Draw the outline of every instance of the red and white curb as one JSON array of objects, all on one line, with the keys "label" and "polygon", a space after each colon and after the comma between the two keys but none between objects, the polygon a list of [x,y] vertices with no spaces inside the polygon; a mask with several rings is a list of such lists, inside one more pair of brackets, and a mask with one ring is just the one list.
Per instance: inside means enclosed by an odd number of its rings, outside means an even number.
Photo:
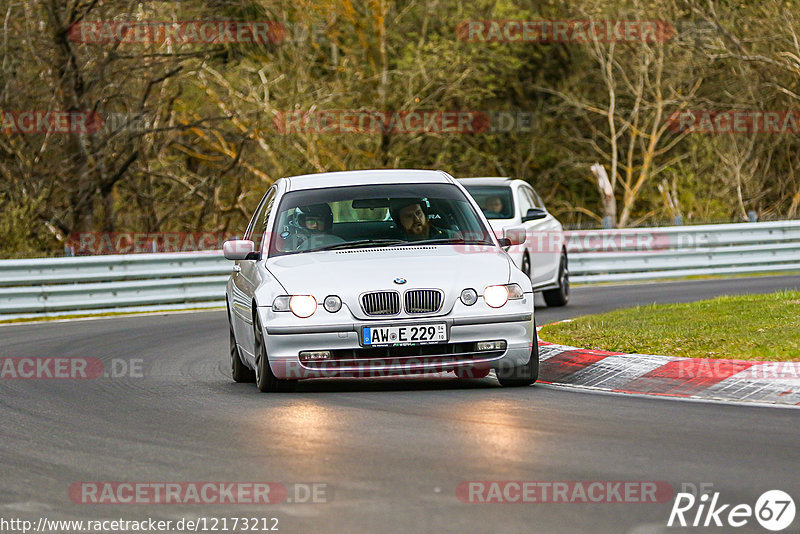
[{"label": "red and white curb", "polygon": [[767,362],[736,360],[704,359],[623,353],[579,348],[539,341],[539,382],[557,385],[575,386],[610,392],[673,397],[689,399],[762,403],[781,405],[800,406],[800,362]]}]

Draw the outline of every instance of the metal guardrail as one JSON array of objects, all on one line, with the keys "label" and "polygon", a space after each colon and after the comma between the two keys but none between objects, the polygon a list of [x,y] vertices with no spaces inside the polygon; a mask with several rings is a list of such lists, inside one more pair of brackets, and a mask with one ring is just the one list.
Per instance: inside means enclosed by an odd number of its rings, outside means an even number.
[{"label": "metal guardrail", "polygon": [[[232,266],[219,252],[114,255],[18,260],[0,260],[0,319],[116,312],[198,308],[224,306],[224,287]],[[800,221],[773,222],[612,230],[574,231],[565,234],[570,260],[571,281],[579,283],[612,282],[722,274],[736,274],[800,270]]]},{"label": "metal guardrail", "polygon": [[220,252],[196,252],[192,253],[112,255],[77,257],[15,260],[0,260],[0,320],[16,318],[125,311],[143,311],[224,306],[224,288],[233,264],[225,259]]},{"label": "metal guardrail", "polygon": [[649,228],[617,230],[580,231],[567,233],[571,281],[579,283],[631,281],[725,274],[741,274],[800,270],[800,221],[780,221],[774,222]]}]

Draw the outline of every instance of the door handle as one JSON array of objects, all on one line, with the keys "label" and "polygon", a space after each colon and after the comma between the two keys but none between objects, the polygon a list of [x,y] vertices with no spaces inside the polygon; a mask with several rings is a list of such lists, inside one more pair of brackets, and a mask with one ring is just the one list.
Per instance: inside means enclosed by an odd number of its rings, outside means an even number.
[{"label": "door handle", "polygon": [[232,270],[233,270],[234,273],[240,273],[242,269],[240,265],[234,265]]}]

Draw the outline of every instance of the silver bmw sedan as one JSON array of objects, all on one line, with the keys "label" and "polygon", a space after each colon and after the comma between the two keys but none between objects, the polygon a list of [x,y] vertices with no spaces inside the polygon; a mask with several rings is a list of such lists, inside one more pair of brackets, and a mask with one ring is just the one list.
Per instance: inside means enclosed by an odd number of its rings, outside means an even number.
[{"label": "silver bmw sedan", "polygon": [[238,382],[255,382],[261,391],[287,391],[300,379],[328,377],[369,377],[405,374],[453,372],[462,378],[487,376],[493,369],[502,386],[522,386],[534,383],[538,375],[538,349],[531,282],[502,248],[523,243],[525,228],[507,228],[502,238],[496,238],[481,210],[460,184],[445,172],[422,170],[370,170],[313,174],[280,179],[265,193],[242,238],[224,243],[224,257],[236,261],[226,290],[230,335],[230,354],[233,379]]}]

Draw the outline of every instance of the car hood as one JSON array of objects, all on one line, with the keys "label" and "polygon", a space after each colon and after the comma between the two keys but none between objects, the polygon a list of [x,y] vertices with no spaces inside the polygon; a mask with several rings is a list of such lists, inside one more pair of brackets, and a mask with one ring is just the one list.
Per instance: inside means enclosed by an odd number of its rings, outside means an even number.
[{"label": "car hood", "polygon": [[[480,294],[486,285],[509,283],[511,274],[511,263],[507,254],[494,246],[462,245],[421,245],[393,247],[356,249],[302,253],[267,259],[266,267],[290,294],[312,294],[321,302],[328,295],[337,294],[353,309],[357,302],[358,296],[365,292],[379,290],[396,290],[401,292],[413,288],[431,288],[442,289],[445,293],[445,309],[456,299],[464,288],[475,288]],[[396,284],[394,279],[406,279],[404,284]]]}]

